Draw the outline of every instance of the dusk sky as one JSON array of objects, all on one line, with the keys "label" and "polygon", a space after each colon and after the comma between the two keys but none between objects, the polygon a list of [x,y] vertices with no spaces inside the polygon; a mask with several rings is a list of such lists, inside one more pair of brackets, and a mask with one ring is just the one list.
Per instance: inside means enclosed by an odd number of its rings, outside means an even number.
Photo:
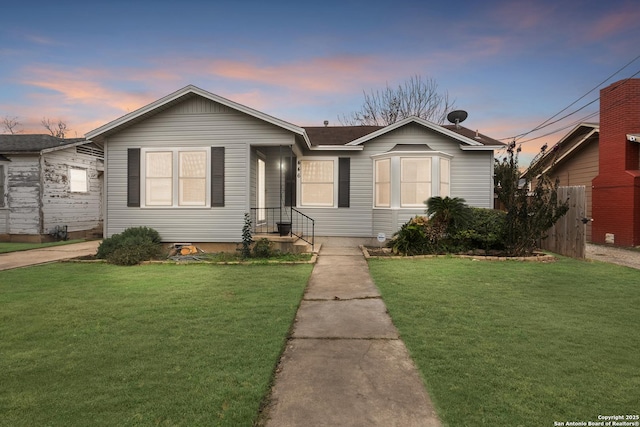
[{"label": "dusk sky", "polygon": [[[348,1],[137,1],[78,2],[61,0],[56,2],[18,1],[3,5],[0,16],[0,117],[18,117],[22,132],[47,133],[39,123],[43,117],[67,122],[70,137],[78,136],[183,87],[190,84],[301,126],[321,126],[325,119],[337,126],[339,116],[359,109],[365,91],[398,85],[413,75],[432,78],[470,115],[463,125],[500,140],[529,131],[587,93],[640,54],[640,2],[623,0],[565,1]],[[520,139],[524,141],[559,129],[558,134],[524,143],[525,152],[536,152],[544,142],[555,142],[579,121],[598,121],[598,101],[569,118]],[[605,83],[602,87],[640,72],[640,58]],[[597,89],[561,115],[571,112],[599,97]]]}]

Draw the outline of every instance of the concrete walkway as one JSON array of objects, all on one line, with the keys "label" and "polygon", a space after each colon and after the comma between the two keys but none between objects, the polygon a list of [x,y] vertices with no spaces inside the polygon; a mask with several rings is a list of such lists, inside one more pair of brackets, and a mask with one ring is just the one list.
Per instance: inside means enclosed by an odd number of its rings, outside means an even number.
[{"label": "concrete walkway", "polygon": [[95,255],[98,247],[101,241],[97,240],[65,245],[55,246],[37,249],[0,254],[0,270],[5,270],[22,267],[47,263],[89,255]]},{"label": "concrete walkway", "polygon": [[369,273],[367,264],[361,251],[355,247],[334,247],[323,245],[297,316],[292,335],[281,361],[266,411],[268,427],[306,426],[422,426],[441,426],[418,372],[389,316]]}]

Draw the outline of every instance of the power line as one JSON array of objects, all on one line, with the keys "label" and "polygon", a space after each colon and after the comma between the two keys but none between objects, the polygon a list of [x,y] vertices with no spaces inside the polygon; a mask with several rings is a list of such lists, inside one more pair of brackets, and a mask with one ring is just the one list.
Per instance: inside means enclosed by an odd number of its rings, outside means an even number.
[{"label": "power line", "polygon": [[[608,81],[640,58],[640,54],[612,74],[603,81],[584,94],[576,100],[558,112],[535,127],[530,131],[507,138],[502,139],[508,139],[517,140],[538,130],[542,129],[555,123],[578,112],[597,101],[599,97],[582,107],[566,115],[561,118],[550,123],[549,122],[567,110],[604,84]],[[640,70],[625,80],[626,81],[640,73]]]}]

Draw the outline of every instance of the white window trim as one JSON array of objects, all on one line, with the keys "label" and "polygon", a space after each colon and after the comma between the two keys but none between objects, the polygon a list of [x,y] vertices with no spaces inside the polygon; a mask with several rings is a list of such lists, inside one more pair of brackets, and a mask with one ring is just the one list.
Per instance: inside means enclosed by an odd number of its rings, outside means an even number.
[{"label": "white window trim", "polygon": [[305,157],[297,159],[300,165],[305,161],[333,161],[333,205],[306,205],[302,204],[303,196],[302,190],[301,165],[299,168],[296,181],[297,193],[297,199],[296,204],[298,208],[311,209],[337,209],[338,201],[338,188],[339,170],[338,157],[312,157]]},{"label": "white window trim", "polygon": [[[88,193],[90,187],[88,170],[85,168],[76,167],[70,166],[68,170],[69,184],[69,191],[72,193],[77,193],[81,194]],[[84,183],[85,185],[84,190],[75,190],[71,188],[71,184],[72,180],[71,177],[72,171],[79,171],[84,172]]]},{"label": "white window trim", "polygon": [[[372,155],[372,207],[373,209],[382,210],[413,210],[426,208],[426,205],[414,206],[405,207],[401,206],[401,158],[413,157],[422,158],[431,158],[431,197],[440,196],[440,158],[445,158],[449,160],[449,191],[451,194],[451,176],[453,155],[438,151],[393,151]],[[390,206],[376,206],[375,202],[375,186],[376,182],[375,169],[375,160],[391,159],[391,169],[390,173],[391,177],[391,183]]]},{"label": "white window trim", "polygon": [[[181,147],[173,148],[151,147],[149,148],[141,148],[141,153],[140,158],[141,163],[140,176],[140,204],[141,208],[152,209],[206,209],[211,208],[211,151],[210,147]],[[179,205],[179,152],[191,152],[193,151],[200,151],[206,154],[205,200],[205,205]],[[172,152],[172,205],[146,205],[146,155],[150,152]]]}]

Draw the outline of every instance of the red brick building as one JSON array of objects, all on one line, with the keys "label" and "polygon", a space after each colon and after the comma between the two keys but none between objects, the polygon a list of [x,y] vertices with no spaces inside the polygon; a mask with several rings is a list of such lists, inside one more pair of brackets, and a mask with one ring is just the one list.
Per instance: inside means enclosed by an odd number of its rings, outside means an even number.
[{"label": "red brick building", "polygon": [[619,246],[640,246],[640,79],[629,79],[616,82],[600,91],[600,123],[581,123],[559,141],[555,150],[551,150],[539,161],[548,163],[544,170],[553,178],[558,179],[561,186],[585,186],[586,208],[585,217],[594,219],[587,224],[586,233],[587,241],[597,243],[609,243]]},{"label": "red brick building", "polygon": [[593,215],[592,240],[595,244],[608,242],[620,246],[640,246],[640,134],[640,83],[640,79],[630,79],[617,82],[601,90],[600,97],[599,175],[592,180],[593,192]]}]

